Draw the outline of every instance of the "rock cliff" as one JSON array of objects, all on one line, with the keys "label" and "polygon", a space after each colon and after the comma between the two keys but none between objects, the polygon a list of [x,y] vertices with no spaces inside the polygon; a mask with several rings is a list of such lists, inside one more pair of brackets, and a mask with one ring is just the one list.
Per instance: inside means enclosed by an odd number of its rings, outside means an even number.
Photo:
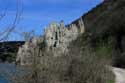
[{"label": "rock cliff", "polygon": [[54,22],[50,24],[50,26],[45,28],[45,32],[44,36],[38,38],[34,38],[28,41],[26,41],[26,42],[23,46],[19,48],[19,50],[17,54],[17,57],[16,62],[18,62],[22,65],[28,64],[32,63],[32,59],[34,55],[33,55],[35,52],[35,55],[38,54],[39,56],[42,56],[44,52],[43,51],[39,53],[39,55],[37,51],[37,54],[36,51],[34,50],[38,49],[37,50],[44,48],[43,47],[39,47],[43,44],[45,48],[44,49],[48,52],[52,51],[53,55],[56,56],[60,56],[61,53],[66,53],[68,52],[68,48],[67,48],[71,41],[75,40],[80,34],[84,33],[84,24],[82,19],[80,19],[78,23],[79,26],[74,25],[76,24],[71,24],[71,25],[67,27],[64,24],[62,20],[60,23],[54,23]]}]

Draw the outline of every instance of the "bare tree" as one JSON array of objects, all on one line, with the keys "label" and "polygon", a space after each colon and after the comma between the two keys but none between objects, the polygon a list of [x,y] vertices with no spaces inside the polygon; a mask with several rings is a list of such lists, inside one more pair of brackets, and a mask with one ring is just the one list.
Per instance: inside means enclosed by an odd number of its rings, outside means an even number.
[{"label": "bare tree", "polygon": [[[17,23],[19,22],[22,10],[21,6],[22,8],[22,1],[20,0],[16,0],[16,5],[15,3],[16,7],[16,12],[15,17],[12,23],[12,24],[7,27],[6,26],[4,31],[0,31],[0,41],[4,41],[7,40],[11,32],[13,32],[13,31],[16,27]],[[4,17],[7,16],[7,8],[5,8],[4,12],[0,14],[0,22],[2,22],[2,19],[6,18]]]}]

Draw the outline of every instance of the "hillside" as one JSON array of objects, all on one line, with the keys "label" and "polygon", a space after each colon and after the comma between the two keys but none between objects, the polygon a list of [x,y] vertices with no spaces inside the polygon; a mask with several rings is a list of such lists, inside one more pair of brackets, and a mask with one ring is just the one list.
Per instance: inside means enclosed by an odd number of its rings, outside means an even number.
[{"label": "hillside", "polygon": [[125,27],[124,29],[125,25],[125,1],[123,0],[105,0],[105,1],[97,6],[77,20],[71,23],[74,24],[78,25],[78,20],[82,18],[84,22],[85,30],[85,34],[89,34],[88,35],[90,39],[90,43],[93,48],[97,47],[101,44],[106,44],[111,47],[112,47],[113,57],[112,55],[113,60],[113,64],[116,66],[121,67],[125,67],[124,64],[125,66]]},{"label": "hillside", "polygon": [[10,41],[8,42],[0,42],[0,61],[5,62],[3,61],[11,62],[15,61],[16,54],[18,50],[19,46],[20,46],[24,44],[24,41]]}]

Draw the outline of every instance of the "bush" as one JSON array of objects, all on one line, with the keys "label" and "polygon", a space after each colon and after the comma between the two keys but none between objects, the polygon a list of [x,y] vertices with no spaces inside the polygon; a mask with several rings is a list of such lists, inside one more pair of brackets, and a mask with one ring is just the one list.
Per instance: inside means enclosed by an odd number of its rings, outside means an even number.
[{"label": "bush", "polygon": [[[101,58],[96,55],[96,53],[89,50],[85,50],[81,52],[78,47],[78,50],[77,47],[73,48],[73,46],[70,50],[66,55],[62,54],[62,56],[56,57],[53,56],[52,53],[53,52],[45,53],[46,55],[41,57],[43,60],[41,64],[37,64],[36,66],[30,66],[28,72],[26,71],[28,70],[19,70],[19,72],[22,71],[21,73],[20,73],[18,73],[12,76],[14,79],[13,78],[13,83],[22,83],[20,82],[27,83],[110,83],[110,81],[114,80],[114,76],[111,71],[110,72],[108,68],[106,68],[106,64],[108,64],[105,58]],[[22,73],[22,72],[26,72],[24,73]],[[27,66],[26,68],[28,68]]]},{"label": "bush", "polygon": [[[83,42],[84,38],[81,38],[82,36],[77,40],[70,44],[69,51],[68,53],[63,53],[59,56],[55,57],[53,53],[54,52],[43,50],[45,51],[40,52],[42,56],[38,57],[39,53],[34,53],[34,60],[35,60],[34,64],[29,67],[29,73],[25,73],[20,79],[20,75],[15,75],[15,78],[19,80],[18,81],[12,83],[21,83],[19,82],[26,83],[109,83],[113,82],[114,78],[114,76],[110,70],[105,66],[110,64],[110,59],[107,60],[107,56],[106,59],[104,56],[111,52],[110,51],[110,50],[105,47],[99,47],[99,49],[94,50],[89,47],[89,44],[85,44],[86,42],[87,41]],[[54,51],[58,51],[58,48],[57,50]],[[36,51],[38,51],[37,49]],[[24,69],[23,71],[25,71]]]}]

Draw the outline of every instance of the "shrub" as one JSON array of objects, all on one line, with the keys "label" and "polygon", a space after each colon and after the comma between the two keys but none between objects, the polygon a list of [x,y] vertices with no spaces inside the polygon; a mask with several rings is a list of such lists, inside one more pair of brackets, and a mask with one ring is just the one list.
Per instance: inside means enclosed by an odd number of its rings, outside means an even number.
[{"label": "shrub", "polygon": [[[16,82],[12,82],[15,83],[20,83],[19,81],[23,82],[24,83],[110,83],[113,79],[114,81],[114,76],[110,70],[105,66],[108,65],[109,65],[110,59],[108,61],[104,56],[109,53],[110,53],[110,50],[105,47],[98,47],[100,48],[93,51],[89,46],[89,44],[84,45],[87,42],[83,42],[83,39],[81,38],[72,43],[71,44],[69,48],[69,52],[67,53],[62,53],[61,56],[54,57],[53,54],[54,56],[53,52],[44,50],[40,55],[43,55],[40,57],[38,57],[39,53],[34,53],[34,60],[35,60],[34,64],[29,67],[29,73],[25,73],[23,77],[22,75],[21,78],[17,74],[15,77],[19,80]],[[54,51],[58,51],[58,48],[57,50]],[[37,52],[39,51],[37,50],[36,50]],[[38,62],[40,63],[35,63]]]}]

